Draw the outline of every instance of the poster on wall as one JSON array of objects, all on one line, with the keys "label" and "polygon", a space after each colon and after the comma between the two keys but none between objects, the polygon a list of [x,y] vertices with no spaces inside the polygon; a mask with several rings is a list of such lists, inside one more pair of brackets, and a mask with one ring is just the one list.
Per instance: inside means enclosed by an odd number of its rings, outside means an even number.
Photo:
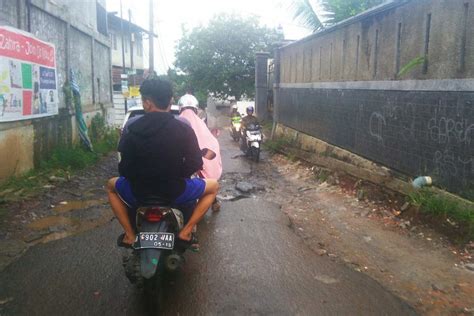
[{"label": "poster on wall", "polygon": [[4,122],[22,120],[54,115],[58,114],[58,92],[55,48],[53,44],[39,40],[29,33],[10,27],[0,26],[0,122]]}]

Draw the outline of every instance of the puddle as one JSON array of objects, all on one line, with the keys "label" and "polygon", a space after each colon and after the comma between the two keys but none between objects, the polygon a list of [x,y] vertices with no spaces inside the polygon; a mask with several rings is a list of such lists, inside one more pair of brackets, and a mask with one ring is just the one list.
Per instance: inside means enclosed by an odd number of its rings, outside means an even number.
[{"label": "puddle", "polygon": [[28,225],[28,227],[36,230],[40,230],[47,229],[53,226],[71,226],[77,223],[78,222],[73,219],[60,216],[52,216],[48,217],[42,218],[33,222]]},{"label": "puddle", "polygon": [[325,275],[317,275],[313,277],[317,280],[325,284],[332,284],[337,283],[340,281],[338,280]]},{"label": "puddle", "polygon": [[[75,235],[98,227],[106,224],[111,221],[114,217],[113,213],[109,210],[103,210],[100,215],[100,216],[89,219],[69,217],[58,215],[42,218],[35,221],[29,224],[27,227],[35,231],[48,230],[51,232],[42,238],[38,238],[34,243],[46,243]],[[70,203],[63,205],[59,205],[60,209],[58,212],[67,212],[68,210],[72,210],[86,206],[99,205],[105,201],[101,200],[94,200],[92,201],[75,201],[79,203]],[[78,207],[79,204],[82,207]]]},{"label": "puddle", "polygon": [[61,224],[69,223],[65,231],[54,232],[42,238],[39,242],[46,243],[57,240],[76,235],[93,229],[106,224],[111,221],[114,217],[113,213],[109,211],[105,211],[100,217],[93,220],[80,220],[57,216],[50,217],[45,219],[57,218],[57,222]]},{"label": "puddle", "polygon": [[50,234],[42,238],[41,242],[44,243],[45,243],[61,239],[74,235],[76,233],[71,231],[72,232],[58,232]]},{"label": "puddle", "polygon": [[57,205],[52,209],[56,212],[60,213],[69,212],[73,210],[89,208],[89,207],[96,206],[104,205],[107,201],[106,199],[100,199],[98,200],[83,200],[69,201],[61,202],[62,204]]}]

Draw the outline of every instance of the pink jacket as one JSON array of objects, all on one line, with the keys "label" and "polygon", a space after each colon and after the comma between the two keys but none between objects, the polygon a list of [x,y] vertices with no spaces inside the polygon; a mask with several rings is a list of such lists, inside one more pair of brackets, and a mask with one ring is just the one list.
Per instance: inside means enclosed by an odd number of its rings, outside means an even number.
[{"label": "pink jacket", "polygon": [[206,125],[203,120],[196,115],[193,110],[189,109],[185,109],[180,115],[180,117],[185,119],[189,122],[195,133],[199,144],[200,149],[208,148],[209,149],[216,153],[216,157],[214,159],[210,160],[203,158],[203,167],[202,174],[205,179],[220,179],[222,172],[222,164],[220,152],[220,147],[218,141],[211,132]]}]

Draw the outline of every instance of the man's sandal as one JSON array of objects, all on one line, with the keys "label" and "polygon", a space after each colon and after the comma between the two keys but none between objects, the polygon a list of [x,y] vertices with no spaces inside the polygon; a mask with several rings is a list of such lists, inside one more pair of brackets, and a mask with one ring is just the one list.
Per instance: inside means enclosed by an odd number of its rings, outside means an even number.
[{"label": "man's sandal", "polygon": [[193,232],[189,241],[183,240],[179,238],[176,239],[176,245],[182,248],[187,249],[188,249],[194,252],[198,252],[199,250],[199,242],[195,234]]},{"label": "man's sandal", "polygon": [[120,247],[130,249],[134,249],[133,246],[133,244],[130,244],[126,243],[123,241],[125,237],[125,233],[123,233],[119,235],[117,241],[117,246]]}]

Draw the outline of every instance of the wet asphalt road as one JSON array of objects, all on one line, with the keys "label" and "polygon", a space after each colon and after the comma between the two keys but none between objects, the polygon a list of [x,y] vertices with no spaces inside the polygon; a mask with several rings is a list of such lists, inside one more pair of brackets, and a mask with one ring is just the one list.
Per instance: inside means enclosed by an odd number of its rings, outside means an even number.
[{"label": "wet asphalt road", "polygon": [[[326,257],[320,257],[307,248],[289,226],[289,219],[280,211],[279,206],[257,197],[222,203],[222,212],[214,214],[209,213],[198,229],[202,248],[200,254],[188,253],[183,271],[167,284],[163,314],[168,315],[397,315],[415,314],[411,308],[370,278]],[[121,263],[121,253],[126,250],[117,249],[114,244],[120,229],[117,222],[113,222],[86,233],[33,247],[24,256],[0,273],[0,300],[11,299],[8,303],[0,305],[0,315],[145,315],[141,293],[130,284],[124,275]],[[228,140],[229,136],[225,133],[221,137],[225,172],[258,172],[258,166],[251,165],[242,157],[232,158],[239,154],[238,148]]]}]

